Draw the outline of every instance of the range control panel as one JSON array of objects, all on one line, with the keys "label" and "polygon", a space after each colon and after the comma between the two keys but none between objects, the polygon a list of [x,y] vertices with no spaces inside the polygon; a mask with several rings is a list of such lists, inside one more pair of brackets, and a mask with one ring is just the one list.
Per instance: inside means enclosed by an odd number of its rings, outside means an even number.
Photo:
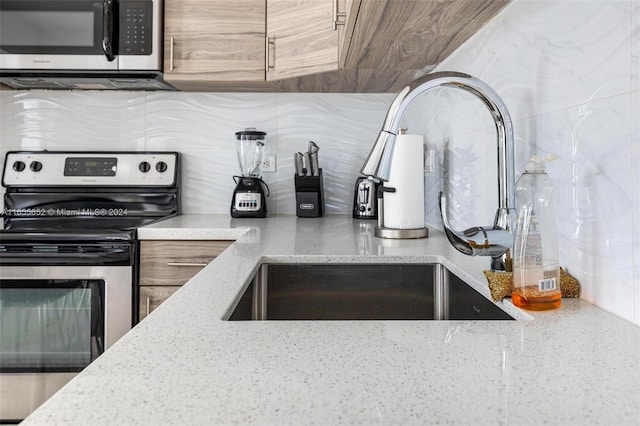
[{"label": "range control panel", "polygon": [[106,152],[42,152],[8,152],[5,161],[3,175],[3,186],[162,186],[171,186],[176,183],[177,175],[178,153],[174,152],[124,152],[120,153]]},{"label": "range control panel", "polygon": [[106,158],[84,157],[73,157],[65,159],[64,176],[115,176],[117,171],[117,158]]}]

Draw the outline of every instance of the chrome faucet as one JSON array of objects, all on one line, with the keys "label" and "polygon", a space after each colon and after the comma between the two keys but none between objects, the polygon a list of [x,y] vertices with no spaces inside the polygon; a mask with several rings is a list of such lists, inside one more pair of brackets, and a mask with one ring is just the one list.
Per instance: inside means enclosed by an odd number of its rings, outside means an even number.
[{"label": "chrome faucet", "polygon": [[513,244],[513,237],[511,231],[515,216],[514,137],[511,119],[507,107],[501,98],[489,85],[478,79],[466,74],[455,72],[438,72],[421,77],[402,89],[392,103],[387,113],[383,127],[361,170],[362,174],[384,181],[389,180],[392,155],[401,119],[408,108],[417,97],[429,90],[438,87],[451,87],[463,89],[477,96],[489,110],[495,122],[497,132],[498,172],[498,185],[499,207],[496,213],[493,225],[472,227],[463,231],[456,231],[451,228],[447,215],[447,203],[445,194],[441,191],[439,198],[441,215],[446,236],[450,242],[458,251],[471,256],[479,255],[492,257],[492,270],[504,270],[504,262],[509,256],[508,252]]}]

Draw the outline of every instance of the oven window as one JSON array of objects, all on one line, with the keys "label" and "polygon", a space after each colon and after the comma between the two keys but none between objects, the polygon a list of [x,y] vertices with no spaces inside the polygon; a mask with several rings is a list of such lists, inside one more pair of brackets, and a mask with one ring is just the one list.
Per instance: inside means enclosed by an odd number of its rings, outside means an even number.
[{"label": "oven window", "polygon": [[104,351],[104,316],[105,284],[103,280],[2,280],[0,284],[0,372],[75,372],[80,371]]}]

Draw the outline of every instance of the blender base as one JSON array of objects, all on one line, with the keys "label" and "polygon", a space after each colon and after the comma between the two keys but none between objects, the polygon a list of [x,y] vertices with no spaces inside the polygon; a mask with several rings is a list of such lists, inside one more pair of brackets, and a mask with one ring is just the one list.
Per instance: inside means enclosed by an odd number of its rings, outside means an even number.
[{"label": "blender base", "polygon": [[258,177],[241,177],[238,181],[233,194],[230,212],[232,218],[264,218],[267,214],[267,208],[266,203],[267,191],[265,183]]}]

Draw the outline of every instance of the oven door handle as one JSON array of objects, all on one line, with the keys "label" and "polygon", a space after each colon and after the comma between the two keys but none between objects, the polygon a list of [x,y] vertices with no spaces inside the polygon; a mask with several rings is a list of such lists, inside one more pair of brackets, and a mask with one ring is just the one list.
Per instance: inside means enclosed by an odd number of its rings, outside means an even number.
[{"label": "oven door handle", "polygon": [[5,266],[25,266],[30,265],[34,266],[57,265],[111,265],[115,266],[120,265],[127,265],[131,263],[131,251],[129,247],[115,247],[111,248],[101,248],[101,250],[80,252],[65,252],[53,251],[49,252],[45,249],[33,251],[4,251],[0,257],[0,265]]}]

